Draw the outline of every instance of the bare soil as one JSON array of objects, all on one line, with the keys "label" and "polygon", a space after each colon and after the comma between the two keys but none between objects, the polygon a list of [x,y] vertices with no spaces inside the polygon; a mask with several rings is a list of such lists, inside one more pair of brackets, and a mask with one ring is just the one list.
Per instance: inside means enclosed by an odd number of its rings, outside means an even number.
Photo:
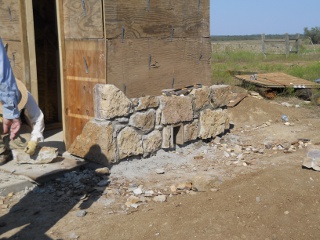
[{"label": "bare soil", "polygon": [[[302,168],[302,163],[310,149],[319,148],[320,138],[320,108],[306,103],[296,98],[278,98],[274,101],[259,99],[249,96],[233,108],[228,109],[232,125],[230,131],[221,137],[221,141],[197,142],[169,152],[160,151],[157,155],[147,159],[139,159],[123,162],[111,168],[110,185],[101,190],[97,187],[88,191],[86,195],[74,197],[75,192],[69,192],[63,195],[52,192],[37,190],[5,197],[0,212],[0,232],[2,239],[184,239],[318,239],[320,232],[320,205],[319,201],[320,183],[320,172]],[[170,192],[170,186],[189,181],[196,175],[214,176],[218,179],[216,187],[204,192],[187,190],[174,193]],[[133,207],[124,205],[128,198],[133,195],[129,187],[141,185],[146,189],[167,196],[166,202],[154,202],[151,197]],[[290,152],[287,148],[302,138],[304,143]],[[243,157],[233,154],[236,145],[241,146]],[[281,118],[282,113],[288,116],[290,125],[285,125]],[[156,174],[157,169],[162,169],[164,174]],[[81,216],[81,210],[86,212]]]}]

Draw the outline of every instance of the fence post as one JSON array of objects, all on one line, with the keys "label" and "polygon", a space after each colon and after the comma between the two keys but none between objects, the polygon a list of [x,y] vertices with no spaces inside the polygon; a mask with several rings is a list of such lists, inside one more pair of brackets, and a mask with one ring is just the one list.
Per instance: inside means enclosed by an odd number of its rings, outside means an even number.
[{"label": "fence post", "polygon": [[290,51],[289,38],[289,36],[287,32],[285,35],[285,46],[286,56],[288,56]]},{"label": "fence post", "polygon": [[265,57],[265,50],[266,52],[265,47],[265,36],[264,32],[261,36],[262,40],[262,51]]}]

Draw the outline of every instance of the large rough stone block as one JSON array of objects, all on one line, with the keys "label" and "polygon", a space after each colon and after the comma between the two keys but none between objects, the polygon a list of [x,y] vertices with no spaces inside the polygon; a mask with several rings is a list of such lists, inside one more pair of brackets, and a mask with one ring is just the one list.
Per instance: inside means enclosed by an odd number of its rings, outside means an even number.
[{"label": "large rough stone block", "polygon": [[147,133],[153,130],[155,125],[156,115],[156,111],[153,109],[149,109],[148,111],[144,112],[138,112],[134,114],[130,117],[129,124],[131,126],[136,128],[140,130],[144,133]]},{"label": "large rough stone block", "polygon": [[108,121],[103,121],[91,120],[84,127],[82,132],[76,139],[68,150],[72,154],[94,162],[96,162],[106,166],[116,161],[117,160],[116,153],[116,145],[115,141],[113,137],[113,129],[112,122]]},{"label": "large rough stone block", "polygon": [[23,149],[12,149],[13,159],[17,161],[18,164],[44,164],[52,162],[53,160],[57,158],[58,154],[58,148],[48,147],[40,147],[42,148],[36,150],[35,154],[31,156],[29,154],[25,153]]},{"label": "large rough stone block", "polygon": [[143,146],[144,154],[146,155],[154,153],[160,149],[161,148],[162,140],[162,135],[160,131],[156,130],[152,132],[145,136],[143,136]]},{"label": "large rough stone block", "polygon": [[206,139],[214,137],[224,132],[226,128],[226,122],[230,123],[229,122],[228,118],[229,118],[226,110],[218,109],[213,110],[209,109],[207,109],[200,112],[200,128],[199,137],[202,139]]},{"label": "large rough stone block", "polygon": [[193,119],[192,98],[184,96],[161,96],[160,99],[160,107],[162,111],[161,122],[163,124],[174,124],[178,123],[191,121]]},{"label": "large rough stone block", "polygon": [[143,153],[142,140],[142,136],[137,133],[133,128],[129,127],[125,127],[118,135],[117,139],[118,153],[119,159],[123,159],[130,156],[135,156],[142,155]]},{"label": "large rough stone block", "polygon": [[144,110],[150,108],[157,108],[159,105],[159,97],[155,96],[146,96],[138,99],[138,104],[135,110],[138,111]]},{"label": "large rough stone block", "polygon": [[198,111],[207,106],[210,104],[210,97],[211,91],[209,87],[205,86],[201,87],[203,88],[194,89],[190,92],[189,96],[193,96],[194,100],[193,99],[194,106],[194,110],[197,111]]},{"label": "large rough stone block", "polygon": [[217,108],[226,106],[230,101],[232,99],[232,95],[231,86],[227,85],[212,85],[211,87],[210,85],[211,95],[211,104],[213,108]]},{"label": "large rough stone block", "polygon": [[191,141],[197,139],[199,135],[199,121],[200,120],[196,119],[192,122],[184,125],[184,138],[185,142]]},{"label": "large rough stone block", "polygon": [[95,118],[102,119],[111,119],[117,117],[128,116],[132,111],[132,102],[127,98],[123,92],[113,85],[109,84],[96,84],[94,88],[94,108]]}]

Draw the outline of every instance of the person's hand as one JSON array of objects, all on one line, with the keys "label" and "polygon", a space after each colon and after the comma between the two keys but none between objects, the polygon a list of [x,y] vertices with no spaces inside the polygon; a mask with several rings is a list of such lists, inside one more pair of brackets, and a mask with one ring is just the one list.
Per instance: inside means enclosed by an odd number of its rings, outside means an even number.
[{"label": "person's hand", "polygon": [[11,140],[15,138],[17,135],[19,131],[21,126],[21,122],[20,118],[13,119],[9,119],[3,118],[3,133],[6,134],[8,133],[9,127],[10,129],[10,138]]},{"label": "person's hand", "polygon": [[24,151],[31,156],[34,154],[37,146],[37,142],[32,140],[30,141],[29,141],[27,146],[25,147]]}]

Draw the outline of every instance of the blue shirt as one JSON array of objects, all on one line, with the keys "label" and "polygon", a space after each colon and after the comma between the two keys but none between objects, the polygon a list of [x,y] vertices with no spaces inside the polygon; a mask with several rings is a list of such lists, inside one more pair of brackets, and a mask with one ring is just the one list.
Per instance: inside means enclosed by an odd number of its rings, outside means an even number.
[{"label": "blue shirt", "polygon": [[20,114],[18,109],[18,105],[21,95],[18,89],[16,82],[5,48],[0,37],[0,100],[2,104],[3,116],[4,118],[11,119],[19,118]]}]

